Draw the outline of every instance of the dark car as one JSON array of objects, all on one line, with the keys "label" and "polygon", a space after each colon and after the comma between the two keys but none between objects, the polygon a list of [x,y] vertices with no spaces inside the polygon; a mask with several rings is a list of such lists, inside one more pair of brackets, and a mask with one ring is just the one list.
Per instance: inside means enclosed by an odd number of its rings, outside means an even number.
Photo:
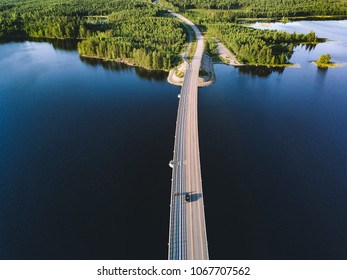
[{"label": "dark car", "polygon": [[185,196],[185,200],[186,202],[190,202],[191,201],[191,197],[189,193],[186,193]]}]

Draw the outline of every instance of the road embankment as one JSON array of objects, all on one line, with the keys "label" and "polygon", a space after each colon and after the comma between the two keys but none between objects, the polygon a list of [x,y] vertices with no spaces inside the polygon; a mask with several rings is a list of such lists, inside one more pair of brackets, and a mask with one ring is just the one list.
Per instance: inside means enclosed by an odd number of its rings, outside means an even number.
[{"label": "road embankment", "polygon": [[[198,87],[206,87],[212,85],[216,80],[215,72],[214,71],[212,59],[208,54],[204,53],[202,59],[201,64],[201,68],[199,77],[198,82]],[[184,81],[185,72],[188,66],[187,62],[184,62],[175,68],[170,70],[167,80],[170,84],[178,86],[182,86]]]}]

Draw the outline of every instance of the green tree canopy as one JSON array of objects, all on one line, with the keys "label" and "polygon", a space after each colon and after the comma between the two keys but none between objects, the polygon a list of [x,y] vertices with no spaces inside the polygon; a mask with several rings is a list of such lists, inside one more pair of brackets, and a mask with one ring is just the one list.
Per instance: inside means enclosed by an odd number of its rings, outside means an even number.
[{"label": "green tree canopy", "polygon": [[321,55],[317,61],[317,64],[327,64],[331,63],[331,55],[329,54],[324,54],[326,55]]}]

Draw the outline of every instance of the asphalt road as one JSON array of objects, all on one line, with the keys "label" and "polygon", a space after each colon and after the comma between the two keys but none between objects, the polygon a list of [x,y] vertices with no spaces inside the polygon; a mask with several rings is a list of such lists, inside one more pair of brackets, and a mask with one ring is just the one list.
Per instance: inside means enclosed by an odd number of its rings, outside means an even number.
[{"label": "asphalt road", "polygon": [[196,35],[197,45],[195,54],[186,72],[183,85],[181,91],[177,118],[174,148],[174,154],[172,164],[173,169],[172,178],[171,210],[170,215],[169,246],[168,258],[181,260],[185,259],[192,260],[201,260],[208,259],[208,252],[204,208],[202,185],[199,150],[197,105],[198,99],[198,78],[201,61],[204,49],[204,43],[202,35],[196,26],[190,21],[177,13],[169,12],[191,26]]}]

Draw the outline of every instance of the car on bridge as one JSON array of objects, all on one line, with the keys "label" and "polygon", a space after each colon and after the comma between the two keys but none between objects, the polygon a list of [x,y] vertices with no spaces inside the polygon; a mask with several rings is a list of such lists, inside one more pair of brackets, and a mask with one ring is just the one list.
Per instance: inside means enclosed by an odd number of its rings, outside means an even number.
[{"label": "car on bridge", "polygon": [[185,196],[185,200],[186,202],[190,202],[191,201],[191,197],[189,193],[186,193]]}]

